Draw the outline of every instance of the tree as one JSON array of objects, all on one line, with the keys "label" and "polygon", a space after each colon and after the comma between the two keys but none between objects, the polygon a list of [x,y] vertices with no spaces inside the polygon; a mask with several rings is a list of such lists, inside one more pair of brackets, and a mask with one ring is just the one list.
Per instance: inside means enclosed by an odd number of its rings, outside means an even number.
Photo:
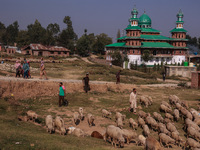
[{"label": "tree", "polygon": [[7,44],[8,45],[12,45],[16,42],[19,30],[19,26],[17,21],[15,21],[15,22],[7,27],[6,30],[3,35],[2,38],[3,43]]},{"label": "tree", "polygon": [[45,28],[43,28],[38,20],[36,19],[34,23],[35,24],[31,24],[27,26],[28,30],[28,33],[27,33],[29,37],[29,42],[32,43],[43,43],[41,44],[45,43],[46,39],[46,32]]},{"label": "tree", "polygon": [[2,37],[5,33],[6,32],[6,28],[4,24],[1,22],[0,23],[0,43],[3,43]]},{"label": "tree", "polygon": [[158,62],[157,69],[158,72],[160,70],[160,66]]},{"label": "tree", "polygon": [[22,47],[26,45],[27,45],[31,44],[29,43],[29,39],[28,32],[25,30],[20,30],[18,34],[17,41],[18,47]]},{"label": "tree", "polygon": [[112,39],[110,37],[109,38],[107,34],[103,33],[100,33],[102,34],[96,36],[96,38],[95,42],[93,46],[93,51],[96,53],[103,54],[105,47],[105,45],[111,44],[112,43]]},{"label": "tree", "polygon": [[60,31],[60,29],[59,25],[55,23],[56,24],[52,24],[52,23],[48,25],[46,29],[45,39],[46,37],[46,39],[44,43],[46,45],[55,45],[57,40],[57,36]]},{"label": "tree", "polygon": [[145,50],[143,51],[142,60],[143,58],[144,62],[148,62],[150,59],[151,61],[153,57],[151,55],[149,50]]},{"label": "tree", "polygon": [[87,35],[85,31],[85,34],[81,36],[82,37],[78,39],[77,44],[77,53],[81,56],[86,57],[84,56],[88,56],[89,52],[89,45],[90,43]]},{"label": "tree", "polygon": [[163,61],[161,61],[161,69],[165,68],[164,67],[163,65]]},{"label": "tree", "polygon": [[118,29],[117,36],[117,38],[120,38],[121,37],[120,33],[120,29]]},{"label": "tree", "polygon": [[115,51],[115,52],[111,54],[112,60],[113,58],[112,63],[113,65],[120,66],[121,67],[123,63],[122,57],[119,50]]},{"label": "tree", "polygon": [[67,26],[67,28],[63,29],[61,33],[59,35],[58,41],[60,45],[67,48],[71,50],[72,54],[75,49],[75,43],[77,40],[77,36],[73,29],[71,18],[69,16],[65,16],[64,20],[63,18],[63,24],[64,22]]}]

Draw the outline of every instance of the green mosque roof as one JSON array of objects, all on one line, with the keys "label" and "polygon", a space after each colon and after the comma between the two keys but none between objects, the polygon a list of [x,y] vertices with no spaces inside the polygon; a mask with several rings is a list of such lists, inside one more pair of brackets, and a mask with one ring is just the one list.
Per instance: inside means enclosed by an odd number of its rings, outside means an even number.
[{"label": "green mosque roof", "polygon": [[151,19],[145,12],[144,14],[140,16],[139,21],[139,25],[151,25]]},{"label": "green mosque roof", "polygon": [[175,28],[170,31],[171,32],[186,32],[188,31],[182,28]]}]

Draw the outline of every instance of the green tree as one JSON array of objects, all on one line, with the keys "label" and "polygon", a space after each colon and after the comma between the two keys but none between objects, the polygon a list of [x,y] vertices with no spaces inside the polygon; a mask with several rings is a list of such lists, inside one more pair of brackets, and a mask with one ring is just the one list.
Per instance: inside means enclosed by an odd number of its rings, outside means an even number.
[{"label": "green tree", "polygon": [[45,38],[44,42],[42,42],[46,45],[55,45],[57,40],[58,33],[60,32],[60,28],[58,24],[54,23],[53,25],[52,23],[48,25],[46,29]]},{"label": "green tree", "polygon": [[147,61],[152,60],[153,56],[152,58],[152,55],[151,55],[149,50],[145,50],[143,51],[142,60],[143,58],[144,62],[149,62]]},{"label": "green tree", "polygon": [[163,61],[161,61],[161,69],[165,68],[164,67],[163,65]]},{"label": "green tree", "polygon": [[88,56],[89,52],[89,44],[90,44],[86,31],[85,34],[80,37],[77,42],[77,53],[81,56],[86,57],[84,56]]},{"label": "green tree", "polygon": [[2,37],[5,33],[6,32],[6,28],[4,24],[1,22],[0,23],[0,43],[3,43]]},{"label": "green tree", "polygon": [[113,58],[112,63],[113,65],[120,66],[121,67],[123,63],[123,60],[119,50],[115,51],[115,52],[111,54],[112,60]]},{"label": "green tree", "polygon": [[2,39],[3,43],[7,44],[8,45],[13,45],[17,40],[17,38],[19,30],[19,26],[17,21],[14,22],[14,23],[10,25],[6,28],[6,32],[3,34]]},{"label": "green tree", "polygon": [[26,45],[27,45],[31,44],[29,43],[29,39],[28,32],[25,30],[20,30],[18,34],[17,41],[18,47],[22,47]]},{"label": "green tree", "polygon": [[65,19],[64,17],[63,21],[67,26],[68,27],[62,30],[62,31],[59,35],[58,41],[59,45],[60,45],[67,48],[71,50],[72,54],[74,52],[75,48],[75,44],[77,40],[77,36],[73,29],[71,18],[69,16],[65,16]]},{"label": "green tree", "polygon": [[165,65],[168,65],[166,60]]},{"label": "green tree", "polygon": [[45,28],[43,28],[38,20],[36,19],[34,23],[35,24],[31,24],[27,26],[28,30],[28,31],[27,35],[28,33],[30,43],[43,43],[41,44],[45,43],[46,37],[46,32]]},{"label": "green tree", "polygon": [[184,61],[182,60],[181,66],[184,66]]},{"label": "green tree", "polygon": [[112,39],[109,37],[108,36],[108,35],[104,33],[100,33],[102,34],[96,36],[96,38],[95,42],[93,46],[93,50],[94,52],[99,54],[103,54],[105,48],[106,47],[104,46],[112,43]]},{"label": "green tree", "polygon": [[117,38],[120,38],[121,37],[120,30],[121,29],[118,29],[117,36]]}]

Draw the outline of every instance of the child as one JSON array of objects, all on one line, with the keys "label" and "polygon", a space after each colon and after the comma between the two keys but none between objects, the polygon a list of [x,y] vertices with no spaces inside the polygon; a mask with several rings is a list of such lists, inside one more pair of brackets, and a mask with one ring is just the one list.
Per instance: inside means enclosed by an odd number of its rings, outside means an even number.
[{"label": "child", "polygon": [[66,94],[65,93],[65,88],[62,82],[60,82],[59,85],[59,107],[61,107],[63,105],[68,105],[68,101],[65,101],[64,98]]}]

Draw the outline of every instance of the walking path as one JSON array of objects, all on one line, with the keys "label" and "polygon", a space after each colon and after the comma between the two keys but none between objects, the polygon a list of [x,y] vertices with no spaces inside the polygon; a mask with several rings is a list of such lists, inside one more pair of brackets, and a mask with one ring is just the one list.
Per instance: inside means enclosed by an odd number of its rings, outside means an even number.
[{"label": "walking path", "polygon": [[[36,78],[28,79],[18,78],[12,77],[8,77],[0,76],[0,81],[14,81],[25,82],[23,81],[28,82],[32,82],[36,81],[45,82],[61,82],[76,83],[80,83],[83,81],[81,80],[74,80],[58,79],[48,79],[48,80]],[[140,86],[155,87],[177,87],[177,84],[173,83],[169,83],[165,84],[154,84],[142,85]],[[113,84],[116,82],[100,81],[90,81],[90,83],[95,84],[106,84],[111,83],[109,84]],[[123,82],[122,84],[124,84]]]}]

